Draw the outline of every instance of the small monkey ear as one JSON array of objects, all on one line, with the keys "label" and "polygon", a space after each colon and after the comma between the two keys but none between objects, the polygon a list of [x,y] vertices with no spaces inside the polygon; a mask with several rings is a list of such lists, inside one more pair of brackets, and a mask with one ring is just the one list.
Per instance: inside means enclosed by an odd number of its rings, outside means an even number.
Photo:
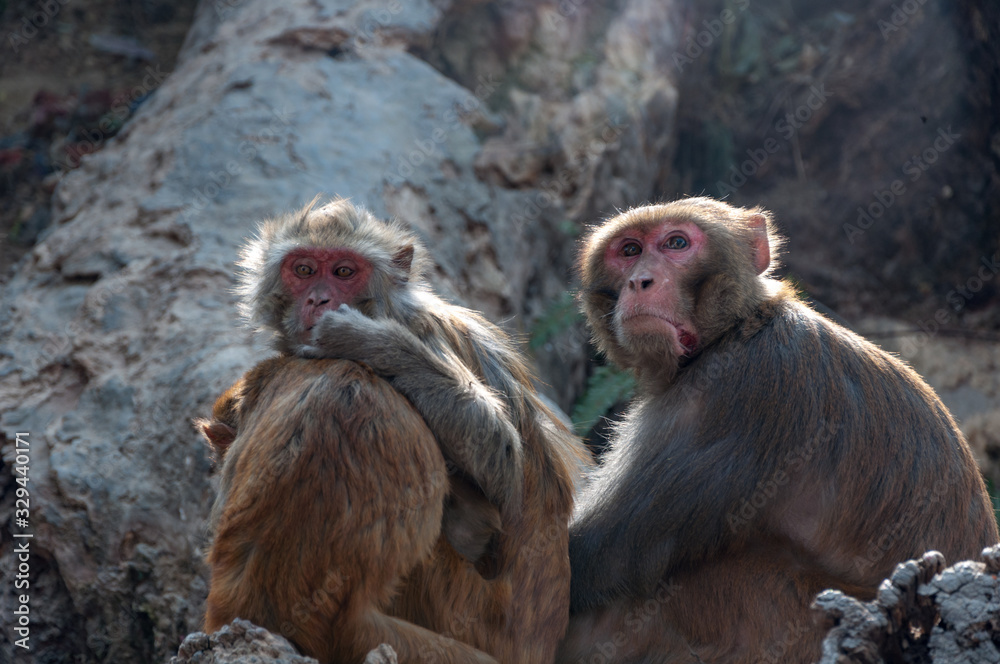
[{"label": "small monkey ear", "polygon": [[414,253],[414,249],[413,245],[408,245],[395,254],[390,261],[390,265],[401,273],[400,278],[401,283],[407,283],[411,270]]},{"label": "small monkey ear", "polygon": [[747,220],[747,226],[751,233],[750,241],[751,245],[751,258],[757,274],[761,274],[767,270],[771,263],[770,249],[767,230],[767,219],[764,214],[754,213],[749,216]]},{"label": "small monkey ear", "polygon": [[228,425],[219,421],[211,420],[203,418],[198,418],[193,421],[196,428],[210,445],[218,460],[221,461],[224,457],[229,447],[236,437],[236,431]]}]

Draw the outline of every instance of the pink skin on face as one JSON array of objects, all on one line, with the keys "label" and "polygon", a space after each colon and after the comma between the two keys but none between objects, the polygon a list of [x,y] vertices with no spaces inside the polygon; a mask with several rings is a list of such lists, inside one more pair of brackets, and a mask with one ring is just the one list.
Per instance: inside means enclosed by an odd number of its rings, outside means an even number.
[{"label": "pink skin on face", "polygon": [[324,312],[336,310],[341,304],[352,305],[365,287],[371,272],[371,264],[359,254],[347,249],[324,249],[304,246],[291,252],[283,259],[281,266],[281,278],[285,287],[293,297],[296,313],[304,329],[302,343],[308,343],[311,330]]},{"label": "pink skin on face", "polygon": [[609,243],[605,253],[605,264],[620,275],[622,285],[615,315],[621,330],[626,336],[664,336],[669,340],[678,356],[690,355],[698,346],[697,332],[692,321],[684,319],[679,313],[681,277],[703,251],[707,241],[704,232],[691,222],[664,220],[661,224],[647,231],[629,230],[615,238]]}]

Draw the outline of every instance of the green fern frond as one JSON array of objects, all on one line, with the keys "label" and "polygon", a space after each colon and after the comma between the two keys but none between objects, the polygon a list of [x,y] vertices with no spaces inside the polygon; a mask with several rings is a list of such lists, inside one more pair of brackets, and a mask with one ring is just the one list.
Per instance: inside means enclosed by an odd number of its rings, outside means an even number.
[{"label": "green fern frond", "polygon": [[566,291],[553,302],[549,311],[539,318],[533,327],[529,343],[529,347],[533,350],[539,349],[551,338],[573,327],[582,317],[578,310],[574,293],[570,291]]},{"label": "green fern frond", "polygon": [[610,365],[603,365],[595,368],[589,379],[584,393],[576,404],[571,418],[577,433],[582,436],[587,434],[600,417],[604,416],[611,407],[631,396],[635,387],[635,379],[630,373],[626,373]]}]

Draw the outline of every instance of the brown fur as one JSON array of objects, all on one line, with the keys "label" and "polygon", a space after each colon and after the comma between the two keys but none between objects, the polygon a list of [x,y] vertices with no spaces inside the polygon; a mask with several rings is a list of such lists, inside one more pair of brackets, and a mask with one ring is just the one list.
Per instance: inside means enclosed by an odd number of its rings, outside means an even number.
[{"label": "brown fur", "polygon": [[[582,303],[599,347],[618,364],[635,369],[640,386],[634,403],[613,437],[609,454],[579,504],[571,529],[570,547],[573,575],[571,626],[557,661],[656,662],[811,662],[818,659],[821,634],[809,617],[809,605],[820,590],[831,587],[868,599],[897,563],[936,548],[950,561],[971,558],[999,539],[991,506],[972,453],[949,413],[931,389],[905,364],[806,307],[787,286],[753,264],[767,242],[772,270],[777,247],[770,218],[760,210],[742,210],[711,199],[690,199],[626,212],[594,231],[581,251]],[[700,335],[697,351],[685,357],[652,356],[616,335],[612,320],[624,282],[604,264],[605,248],[623,234],[684,221],[694,223],[709,239],[696,261],[674,273],[679,305]]]},{"label": "brown fur", "polygon": [[[361,366],[347,361],[275,358],[259,364],[217,401],[213,415],[239,432],[227,451],[222,481],[227,499],[217,507],[215,542],[208,557],[213,579],[206,605],[205,629],[211,633],[239,616],[285,636],[307,654],[326,662],[362,662],[367,652],[384,642],[394,646],[402,661],[450,662],[495,661],[467,646],[391,617],[386,614],[402,576],[429,556],[439,536],[443,500],[448,488],[445,464],[437,444],[416,411],[386,383]],[[424,656],[429,647],[439,653],[435,658]],[[408,463],[397,463],[402,454]]]},{"label": "brown fur", "polygon": [[[433,434],[450,472],[444,526],[427,556],[422,554],[422,534],[411,543],[404,534],[364,550],[352,573],[384,568],[383,555],[408,546],[416,554],[388,570],[384,578],[405,575],[385,611],[408,630],[423,628],[473,646],[508,664],[550,663],[568,621],[569,573],[567,534],[575,485],[589,459],[580,443],[537,398],[529,370],[504,333],[472,311],[444,303],[431,292],[421,276],[426,252],[409,232],[339,200],[318,209],[309,208],[262,226],[260,236],[244,253],[244,312],[253,322],[276,333],[276,347],[285,354],[342,358],[363,362],[413,404]],[[315,327],[312,347],[299,348],[293,341],[296,321],[287,320],[291,302],[275,273],[285,253],[300,246],[349,249],[366,258],[374,268],[371,281],[350,308],[326,312]],[[314,473],[314,487],[294,487],[308,496],[327,483],[371,503],[370,509],[392,512],[397,494],[382,479],[388,472],[409,477],[420,475],[411,465],[413,441],[398,439],[408,427],[395,424],[391,407],[358,414],[335,394],[326,393],[312,402],[308,436],[338,449],[335,441],[351,435],[352,421],[341,421],[341,413],[387,420],[383,447],[399,446],[398,453],[354,465],[350,475],[302,467],[295,474]],[[257,391],[259,378],[252,372],[216,404],[215,420],[201,423],[204,432],[230,464],[243,439],[260,437],[244,428],[251,415],[261,428],[288,416],[276,409],[259,414],[260,406],[243,396]],[[345,539],[334,548],[356,545],[353,520],[327,525],[335,515],[321,508],[308,512],[286,510],[282,502],[293,497],[276,491],[259,515],[295,525],[278,540],[270,531],[254,531],[264,547],[295,547],[306,531],[323,534],[335,526]],[[244,617],[239,606],[273,606],[273,613],[284,617],[298,597],[279,602],[267,578],[250,575],[216,589],[216,574],[225,579],[243,569],[245,561],[227,558],[213,573],[212,601],[237,605],[231,613]],[[328,649],[340,639],[369,643],[355,620],[338,633],[327,616],[305,626],[309,642]],[[218,504],[220,529],[213,550],[247,540],[234,529],[222,531],[223,517],[241,480],[229,480],[224,471]],[[384,609],[375,585],[344,590],[360,606]],[[441,636],[423,642],[421,657],[452,661]],[[311,379],[282,385],[289,402],[313,393]],[[314,567],[330,565],[326,558],[303,554],[295,564],[312,580]],[[243,413],[241,422],[225,421],[234,412]],[[330,360],[298,360],[327,367]]]}]

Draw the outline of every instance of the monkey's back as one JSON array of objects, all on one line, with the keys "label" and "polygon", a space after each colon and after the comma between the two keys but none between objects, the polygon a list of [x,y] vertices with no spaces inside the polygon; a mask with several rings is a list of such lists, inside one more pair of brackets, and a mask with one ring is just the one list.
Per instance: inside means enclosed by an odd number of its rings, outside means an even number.
[{"label": "monkey's back", "polygon": [[[704,436],[721,440],[738,438],[773,470],[729,515],[749,517],[736,530],[746,535],[735,548],[694,564],[672,579],[698,600],[686,606],[668,606],[669,627],[681,626],[682,644],[712,644],[694,648],[706,662],[814,661],[823,634],[807,619],[810,603],[821,590],[831,587],[868,600],[898,563],[937,549],[951,562],[978,557],[982,549],[998,541],[997,525],[979,470],[967,442],[945,406],[921,377],[902,361],[792,299],[783,303],[774,319],[753,336],[741,340],[748,352],[730,359],[720,389],[705,395],[704,413],[736,409],[734,418],[704,419]],[[725,616],[743,628],[727,634],[756,634],[757,650],[748,652],[734,642],[721,642],[711,628],[713,618]],[[715,426],[720,422],[742,422],[741,433]],[[743,514],[739,509],[762,504],[757,513]],[[777,478],[782,482],[771,493],[765,483]],[[728,587],[727,600],[714,594]]]},{"label": "monkey's back", "polygon": [[[830,510],[832,518],[825,529],[829,537],[817,547],[851,555],[849,580],[874,586],[887,577],[897,563],[933,549],[941,551],[949,562],[978,557],[982,549],[998,541],[997,522],[976,461],[953,417],[930,386],[904,362],[861,337],[818,314],[794,300],[775,322],[777,337],[787,335],[791,355],[804,364],[796,368],[810,384],[797,386],[784,381],[784,387],[816,393],[815,415],[799,413],[800,420],[812,419],[814,432],[825,421],[833,439],[817,451],[817,459],[836,487],[852,487],[851,493],[838,496],[838,508]],[[842,535],[857,534],[846,547]],[[787,362],[772,378],[788,371]]]},{"label": "monkey's back", "polygon": [[215,537],[208,559],[213,572],[205,625],[210,632],[238,616],[285,635],[312,656],[353,659],[359,646],[351,641],[366,613],[387,607],[399,578],[430,553],[440,531],[443,500],[449,486],[444,461],[435,439],[410,403],[364,366],[341,360],[309,360],[281,357],[260,363],[243,381],[252,387],[240,395],[243,419],[225,461]]}]

